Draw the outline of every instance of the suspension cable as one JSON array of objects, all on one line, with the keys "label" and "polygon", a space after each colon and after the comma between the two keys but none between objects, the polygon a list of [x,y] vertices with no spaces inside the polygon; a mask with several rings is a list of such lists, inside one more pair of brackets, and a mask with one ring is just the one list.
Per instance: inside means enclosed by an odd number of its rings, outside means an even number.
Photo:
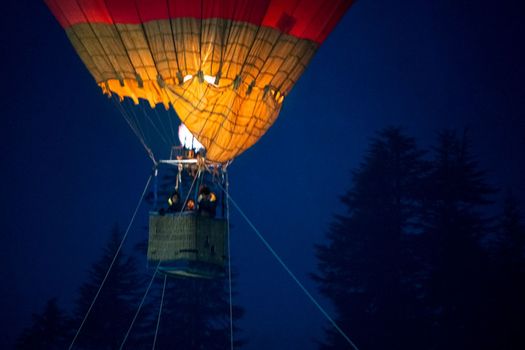
[{"label": "suspension cable", "polygon": [[[227,199],[226,206],[227,232],[228,256],[228,268],[229,290],[229,302],[230,324],[230,349],[233,350],[234,346],[233,331],[233,316],[232,293],[232,282],[231,259],[231,253],[230,230],[230,207]],[[228,173],[226,171],[226,193],[228,197],[229,185]]]},{"label": "suspension cable", "polygon": [[121,344],[119,349],[122,350],[125,343],[137,318],[144,303],[147,295],[149,291],[150,290],[157,272],[157,270],[155,270],[151,279],[150,280],[143,297],[133,318],[130,326],[127,331]]},{"label": "suspension cable", "polygon": [[122,104],[117,101],[116,98],[112,98],[116,106],[116,107],[137,137],[142,145],[145,149],[148,155],[155,165],[157,164],[155,157],[152,150],[148,145],[145,134],[140,127],[140,125],[137,120],[133,120],[130,113],[127,112],[122,105]]},{"label": "suspension cable", "polygon": [[219,184],[222,189],[226,193],[228,198],[248,224],[253,230],[266,247],[275,258],[281,265],[284,269],[296,283],[305,294],[318,309],[347,342],[349,343],[354,350],[359,350],[358,348],[345,332],[341,329],[335,321],[320,304],[307,289],[295,275],[269,243],[263,236],[238,205],[233,199],[229,193]]},{"label": "suspension cable", "polygon": [[126,238],[134,221],[141,204],[151,181],[152,175],[150,175],[147,181],[143,191],[134,211],[134,212],[125,232],[117,249],[115,252],[111,262],[99,287],[76,333],[67,350],[71,350],[87,319],[91,312],[94,305],[97,300],[104,285],[114,265],[123,245]]},{"label": "suspension cable", "polygon": [[[158,134],[159,136],[162,140],[167,146],[171,146],[173,144],[167,140],[170,138],[164,134],[155,123],[146,110],[146,106],[145,108],[144,105],[141,105],[142,109],[142,112],[145,117],[150,123],[153,128]],[[163,126],[161,122],[159,122],[159,123],[161,127]],[[157,115],[158,117],[158,112]]]},{"label": "suspension cable", "polygon": [[[136,312],[128,329],[122,341],[119,349],[122,350],[128,337],[139,314],[147,296],[152,285],[157,272],[162,261],[159,259],[157,263],[153,274],[150,280],[147,288],[138,307]],[[184,202],[183,201],[182,209],[177,213],[177,217],[181,215],[185,208],[193,187],[197,178],[200,176],[200,170],[195,175],[192,183]],[[173,233],[172,232],[169,237],[170,240]],[[163,251],[168,248],[165,246]],[[163,256],[160,253],[159,256]]]},{"label": "suspension cable", "polygon": [[166,286],[167,279],[167,275],[165,273],[164,278],[163,288],[162,291],[160,305],[159,310],[156,327],[155,331],[153,344],[152,346],[152,350],[156,350],[155,349],[157,338],[159,328],[163,306],[164,297]]}]

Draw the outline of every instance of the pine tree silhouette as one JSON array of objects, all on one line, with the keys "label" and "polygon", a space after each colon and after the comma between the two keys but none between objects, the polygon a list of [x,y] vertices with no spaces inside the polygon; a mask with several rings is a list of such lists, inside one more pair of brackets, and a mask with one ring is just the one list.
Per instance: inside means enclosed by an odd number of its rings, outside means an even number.
[{"label": "pine tree silhouette", "polygon": [[[227,279],[172,278],[168,276],[156,348],[161,349],[226,349],[230,347],[229,293]],[[240,336],[240,330],[235,323],[243,316],[244,312],[242,307],[233,304],[234,337],[234,348],[241,348],[247,341]],[[160,286],[164,279],[159,279]],[[157,312],[158,306],[154,310]]]},{"label": "pine tree silhouette", "polygon": [[[418,291],[414,286],[418,278],[414,266],[416,257],[410,251],[418,231],[417,222],[421,181],[428,167],[422,159],[423,154],[417,147],[414,139],[403,135],[398,128],[386,128],[372,141],[364,160],[353,174],[353,185],[350,191],[340,198],[347,209],[347,214],[335,216],[326,235],[328,243],[316,246],[319,274],[313,277],[319,284],[321,293],[330,299],[336,309],[337,321],[359,346],[366,349],[386,349],[394,344],[401,349],[407,346],[402,343],[415,339],[405,336],[408,332],[413,334],[415,325],[415,315],[407,301],[416,298]],[[340,349],[348,347],[340,335],[327,327],[325,343],[321,344],[320,349]]]},{"label": "pine tree silhouette", "polygon": [[488,220],[483,213],[484,208],[491,203],[489,197],[496,192],[486,183],[485,174],[470,153],[469,142],[465,132],[460,138],[454,131],[447,130],[439,134],[438,143],[434,150],[435,156],[432,169],[426,181],[424,212],[423,216],[426,263],[429,267],[429,280],[425,287],[425,302],[432,327],[428,335],[429,347],[440,349],[461,349],[474,348],[480,344],[479,335],[481,318],[480,313],[484,296],[481,291],[487,288],[484,273],[487,267],[487,260],[480,243],[488,232]]},{"label": "pine tree silhouette", "polygon": [[[137,270],[137,265],[134,257],[122,251],[117,257],[103,288],[76,341],[76,348],[83,349],[119,349],[121,343],[135,313],[146,284],[143,281],[143,277]],[[116,225],[112,231],[110,239],[100,259],[93,264],[89,272],[89,280],[81,286],[74,311],[75,326],[77,327],[86,313],[102,281],[120,243],[122,233]],[[145,307],[137,324],[126,343],[131,348],[138,348],[144,340],[141,323],[148,317],[149,308]]]},{"label": "pine tree silhouette", "polygon": [[41,314],[33,314],[33,321],[31,326],[23,331],[16,344],[16,349],[23,350],[47,350],[62,349],[66,347],[66,342],[69,337],[67,324],[68,320],[64,312],[59,308],[56,298],[50,298],[46,304],[45,308]]},{"label": "pine tree silhouette", "polygon": [[496,240],[492,247],[492,253],[493,257],[490,272],[489,287],[487,293],[487,301],[484,306],[486,325],[484,332],[489,340],[484,342],[485,348],[518,349],[525,349],[525,341],[523,337],[523,327],[525,320],[525,229],[519,209],[517,200],[510,191],[506,196],[503,207],[503,212],[496,229]]}]

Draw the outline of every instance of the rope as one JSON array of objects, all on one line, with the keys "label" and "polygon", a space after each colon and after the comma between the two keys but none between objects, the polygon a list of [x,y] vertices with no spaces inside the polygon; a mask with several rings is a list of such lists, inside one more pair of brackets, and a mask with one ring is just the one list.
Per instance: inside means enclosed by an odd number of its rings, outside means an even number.
[{"label": "rope", "polygon": [[116,106],[118,111],[120,112],[124,119],[128,124],[139,140],[142,145],[145,149],[148,155],[155,165],[157,162],[151,149],[148,145],[145,139],[145,134],[140,128],[138,121],[134,120],[134,124],[131,120],[131,117],[120,103],[116,99],[116,97],[112,99]]},{"label": "rope", "polygon": [[359,350],[349,337],[337,324],[333,319],[325,310],[306,288],[289,268],[273,248],[266,240],[238,205],[233,199],[227,191],[219,183],[219,185],[227,195],[228,199],[230,200],[241,215],[261,240],[269,251],[270,251],[275,258],[311,301],[319,310],[332,325],[351,346],[355,350]]},{"label": "rope", "polygon": [[145,122],[141,124],[141,119],[140,119],[135,107],[134,102],[130,98],[125,98],[122,104],[123,108],[127,110],[128,114],[134,118],[136,126],[140,129],[144,138],[145,143],[152,152],[150,145],[152,145],[152,139],[155,139],[151,135],[152,131],[146,127]]},{"label": "rope", "polygon": [[153,205],[153,209],[156,210],[158,203],[158,169],[156,166],[153,171],[154,175],[153,191],[154,195]]},{"label": "rope", "polygon": [[157,323],[155,331],[153,344],[152,349],[153,350],[155,350],[156,342],[159,328],[161,317],[161,316],[163,305],[165,291],[167,278],[167,277],[166,273],[164,276],[164,280],[162,292],[161,299],[158,316]]},{"label": "rope", "polygon": [[[154,272],[150,280],[147,288],[140,303],[131,323],[123,339],[119,349],[122,350],[127,339],[142,307],[151,287],[157,272],[162,261],[160,259],[155,267]],[[185,208],[193,187],[198,176],[199,176],[200,172],[198,172],[195,176],[192,183],[184,202],[180,211],[177,215],[181,215]],[[163,248],[166,249],[166,247]],[[171,234],[170,237],[171,239]]]},{"label": "rope", "polygon": [[127,339],[135,322],[142,307],[145,301],[147,295],[153,283],[154,277],[156,276],[157,270],[155,270],[144,295],[134,316],[132,320],[131,324],[127,331],[121,344],[119,349],[122,350]]},{"label": "rope", "polygon": [[[231,261],[231,255],[230,232],[230,209],[227,201],[226,209],[227,229],[228,258],[228,267],[229,289],[229,302],[230,324],[230,349],[233,350],[234,346],[233,337],[233,316],[232,293],[232,284]],[[230,190],[229,189],[229,184],[228,173],[226,173],[226,191]],[[228,192],[227,193],[228,196]]]},{"label": "rope", "polygon": [[75,335],[68,348],[68,350],[71,350],[91,311],[94,305],[97,300],[102,289],[106,281],[120,251],[134,221],[139,208],[142,201],[149,186],[151,179],[152,175],[150,175],[147,181],[141,196],[137,204],[131,219],[124,234],[118,247],[114,255],[106,273],[92,301],[78,329]]},{"label": "rope", "polygon": [[[146,117],[147,121],[149,121],[153,128],[157,133],[162,140],[168,147],[172,145],[172,143],[168,141],[169,137],[170,136],[165,136],[165,135],[159,128],[152,119],[147,112],[146,109],[143,104],[141,104],[142,110],[143,115]],[[162,128],[164,126],[163,130],[165,130],[166,129],[163,124],[164,123],[160,122]],[[157,115],[158,117],[158,112]]]}]

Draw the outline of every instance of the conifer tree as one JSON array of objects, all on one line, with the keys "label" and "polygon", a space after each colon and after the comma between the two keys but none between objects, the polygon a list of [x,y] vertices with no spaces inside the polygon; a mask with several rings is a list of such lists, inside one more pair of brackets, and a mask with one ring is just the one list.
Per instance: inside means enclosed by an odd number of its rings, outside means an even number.
[{"label": "conifer tree", "polygon": [[16,344],[16,349],[23,350],[47,350],[62,349],[66,347],[66,342],[69,336],[67,326],[68,320],[65,314],[58,305],[56,298],[50,298],[47,302],[42,314],[33,314],[33,321],[31,326],[23,331]]},{"label": "conifer tree", "polygon": [[466,133],[461,136],[449,130],[440,133],[435,152],[432,169],[426,180],[424,212],[422,220],[425,227],[423,237],[425,241],[424,250],[430,275],[429,281],[425,285],[425,302],[432,328],[428,336],[429,342],[428,347],[455,349],[473,348],[479,344],[480,320],[484,294],[480,292],[485,289],[484,272],[487,268],[487,260],[480,243],[488,232],[488,220],[483,213],[484,207],[491,203],[489,197],[496,191],[487,184],[484,173],[470,153],[469,142]]},{"label": "conifer tree", "polygon": [[514,272],[524,268],[525,258],[525,227],[523,223],[517,200],[510,191],[505,198],[502,215],[498,226],[497,247],[497,253],[500,257],[500,259],[505,268],[504,270]]},{"label": "conifer tree", "polygon": [[[180,278],[168,277],[157,340],[157,349],[226,349],[230,347],[230,325],[228,280],[224,278],[209,279],[197,278]],[[244,313],[244,309],[234,304],[233,309],[234,333],[234,348],[240,348],[245,342],[236,323]]]},{"label": "conifer tree", "polygon": [[525,348],[525,341],[523,337],[523,327],[525,320],[525,229],[519,209],[517,199],[509,192],[506,197],[503,206],[503,212],[496,228],[496,238],[492,253],[493,253],[487,297],[487,301],[483,308],[486,312],[486,326],[483,333],[487,335],[489,339],[485,342],[486,348],[517,349]]},{"label": "conifer tree", "polygon": [[[414,139],[406,136],[397,128],[386,128],[372,141],[364,160],[353,174],[353,184],[351,190],[340,198],[347,210],[345,215],[336,215],[326,235],[327,243],[316,247],[319,273],[313,277],[319,284],[321,293],[331,300],[335,308],[337,323],[362,347],[368,349],[385,349],[395,343],[400,348],[405,348],[403,341],[415,341],[414,337],[405,336],[407,332],[414,334],[416,323],[412,304],[417,297],[417,257],[409,252],[417,239],[417,223],[421,179],[427,166],[422,159],[422,153],[417,147]],[[330,328],[327,328],[325,341],[320,349],[340,349],[348,347],[343,338]]]},{"label": "conifer tree", "polygon": [[[83,349],[119,349],[120,345],[137,309],[140,299],[145,288],[142,275],[137,271],[137,265],[134,257],[122,251],[118,255],[98,298],[87,319],[76,341],[76,348]],[[119,228],[115,226],[112,231],[110,239],[100,259],[93,264],[89,271],[88,281],[81,286],[74,311],[75,326],[78,326],[86,313],[105,275],[119,245],[122,234]],[[140,323],[147,317],[147,308],[143,308],[142,315],[126,343],[131,348],[138,348],[144,340]]]}]

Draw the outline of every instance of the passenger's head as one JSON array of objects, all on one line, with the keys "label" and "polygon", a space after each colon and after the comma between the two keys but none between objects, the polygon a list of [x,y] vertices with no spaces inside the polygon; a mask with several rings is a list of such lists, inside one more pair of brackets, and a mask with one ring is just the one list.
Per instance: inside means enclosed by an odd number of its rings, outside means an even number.
[{"label": "passenger's head", "polygon": [[200,194],[209,195],[211,193],[209,188],[205,185],[201,185],[199,191]]}]

